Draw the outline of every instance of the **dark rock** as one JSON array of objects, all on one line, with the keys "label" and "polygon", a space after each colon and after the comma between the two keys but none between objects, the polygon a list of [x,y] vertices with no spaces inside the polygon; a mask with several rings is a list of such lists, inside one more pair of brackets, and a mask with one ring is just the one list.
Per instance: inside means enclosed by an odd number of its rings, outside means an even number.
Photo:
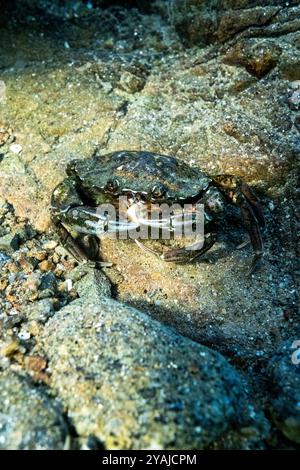
[{"label": "dark rock", "polygon": [[243,31],[252,26],[260,27],[268,23],[273,16],[279,11],[279,8],[275,6],[263,6],[247,9],[222,11],[219,15],[219,23],[216,35],[219,41],[223,42],[233,37],[238,33]]},{"label": "dark rock", "polygon": [[287,3],[285,0],[252,0],[254,1],[208,0],[175,0],[171,2],[159,1],[155,2],[159,10],[171,24],[173,24],[184,43],[189,46],[197,45],[204,46],[216,41],[220,42],[224,42],[239,34],[246,36],[276,36],[299,30],[299,14],[297,6],[300,2],[293,0]]},{"label": "dark rock", "polygon": [[296,338],[282,344],[277,353],[272,359],[269,364],[268,371],[271,384],[271,407],[270,409],[272,417],[277,426],[287,438],[296,443],[300,443],[300,339]]},{"label": "dark rock", "polygon": [[295,119],[294,124],[298,131],[300,132],[300,117],[299,115],[295,117]]},{"label": "dark rock", "polygon": [[279,65],[279,69],[283,78],[291,81],[295,81],[300,80],[300,50],[299,46],[295,47],[293,43],[288,44],[281,57]]},{"label": "dark rock", "polygon": [[41,276],[39,288],[40,290],[51,289],[55,288],[56,284],[56,277],[54,273],[53,272],[49,272],[47,273],[46,273]]},{"label": "dark rock", "polygon": [[171,2],[167,2],[169,6],[165,6],[169,20],[175,26],[176,30],[186,45],[191,46],[195,44],[202,46],[213,42],[215,32],[217,28],[217,8],[219,1],[215,0],[208,2],[199,2],[199,0],[189,0],[184,2],[179,1]]}]

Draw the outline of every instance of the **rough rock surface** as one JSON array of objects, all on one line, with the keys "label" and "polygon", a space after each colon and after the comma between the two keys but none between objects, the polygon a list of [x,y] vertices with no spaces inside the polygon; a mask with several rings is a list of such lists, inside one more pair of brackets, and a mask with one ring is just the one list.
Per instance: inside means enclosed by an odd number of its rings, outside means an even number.
[{"label": "rough rock surface", "polygon": [[268,368],[268,372],[270,377],[271,395],[271,404],[270,408],[272,417],[279,428],[285,436],[296,443],[300,443],[300,342],[298,336],[293,341],[285,342],[279,349],[277,353],[271,360]]},{"label": "rough rock surface", "polygon": [[194,45],[203,46],[216,41],[223,42],[228,41],[239,34],[249,36],[277,36],[285,32],[296,31],[299,27],[299,0],[293,0],[289,1],[281,0],[254,0],[250,2],[246,0],[237,1],[235,0],[177,0],[166,2],[157,0],[158,7],[173,25],[184,42],[190,46]]},{"label": "rough rock surface", "polygon": [[261,436],[268,431],[268,426],[262,415],[253,408],[243,380],[221,355],[182,337],[144,314],[111,299],[99,297],[95,290],[95,282],[90,274],[84,283],[89,294],[62,309],[48,322],[40,339],[38,347],[43,349],[49,359],[48,367],[51,373],[51,386],[68,410],[68,418],[80,436],[94,436],[108,449],[204,449],[234,428],[235,432],[231,438],[234,443],[238,441],[240,449],[260,445]]},{"label": "rough rock surface", "polygon": [[0,372],[0,449],[13,450],[51,450],[63,448],[68,434],[68,428],[62,416],[62,411],[58,405],[46,395],[43,391],[36,389],[28,379],[17,373],[10,371]]}]

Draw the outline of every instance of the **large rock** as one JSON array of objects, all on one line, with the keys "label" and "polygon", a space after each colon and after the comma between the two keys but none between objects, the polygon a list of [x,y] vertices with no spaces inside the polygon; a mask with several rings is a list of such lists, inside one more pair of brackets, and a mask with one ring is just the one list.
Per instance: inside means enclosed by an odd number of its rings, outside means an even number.
[{"label": "large rock", "polygon": [[187,0],[183,2],[182,0],[175,0],[171,2],[166,2],[157,0],[156,4],[159,10],[174,27],[185,44],[189,46],[197,45],[203,46],[216,41],[223,42],[232,38],[238,34],[259,36],[265,33],[271,36],[286,32],[284,33],[295,31],[299,25],[297,18],[297,5],[300,3],[296,0],[288,2],[284,0],[255,0],[251,1],[219,0]]},{"label": "large rock", "polygon": [[288,439],[300,444],[300,341],[300,336],[283,343],[279,348],[277,353],[270,362],[268,369],[270,379],[271,395],[271,414],[274,421],[278,427]]},{"label": "large rock", "polygon": [[139,449],[143,448],[170,449],[206,448],[227,433],[229,442],[238,440],[238,447],[259,447],[268,427],[264,419],[255,409],[249,400],[247,386],[235,370],[221,355],[183,337],[138,311],[108,298],[98,296],[92,283],[88,294],[84,288],[85,296],[59,311],[46,325],[40,346],[47,353],[52,377],[51,386],[68,410],[68,416],[80,436],[94,435],[107,449]]},{"label": "large rock", "polygon": [[11,450],[46,450],[63,449],[68,432],[68,429],[62,415],[62,410],[41,390],[37,388],[25,377],[10,371],[0,372],[0,449]]},{"label": "large rock", "polygon": [[234,46],[227,54],[224,59],[224,62],[233,65],[237,65],[244,66],[249,73],[259,78],[263,77],[266,75],[276,66],[281,53],[281,48],[277,45],[275,41],[264,40],[266,41],[251,39],[237,42]]}]

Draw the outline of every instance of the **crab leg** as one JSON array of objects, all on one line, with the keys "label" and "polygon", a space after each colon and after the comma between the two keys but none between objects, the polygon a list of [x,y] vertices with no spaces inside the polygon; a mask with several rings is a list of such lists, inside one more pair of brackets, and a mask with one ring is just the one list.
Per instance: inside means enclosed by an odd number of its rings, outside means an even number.
[{"label": "crab leg", "polygon": [[244,242],[240,243],[237,247],[238,251],[239,250],[249,245],[250,244],[250,240],[245,240]]},{"label": "crab leg", "polygon": [[[92,263],[90,260],[90,253],[88,256],[87,252],[91,253],[90,252],[91,245],[93,245],[93,251],[96,258],[99,247],[97,241],[94,236],[89,236],[85,237],[85,241],[81,236],[73,237],[61,223],[56,223],[56,230],[61,240],[63,245],[68,252],[79,262],[83,263],[87,263],[97,267],[112,267],[112,262],[106,262],[95,259]],[[84,249],[81,245],[85,245]],[[87,245],[90,245],[88,250]]]},{"label": "crab leg", "polygon": [[[133,205],[128,209],[127,214],[130,219],[140,225],[147,226],[155,228],[168,229],[173,232],[176,227],[192,227],[195,222],[197,212],[184,212],[182,211],[177,214],[170,215],[170,218],[152,218],[150,213],[150,218],[144,216],[140,209],[140,205],[138,203]],[[188,220],[186,220],[188,214],[189,216]]]},{"label": "crab leg", "polygon": [[240,209],[244,225],[249,234],[254,253],[254,256],[250,267],[249,274],[253,273],[257,267],[260,260],[261,260],[263,253],[263,242],[259,225],[264,226],[265,224],[263,213],[258,200],[248,185],[240,180],[238,177],[230,175],[218,175],[213,180],[215,185],[220,189],[230,203],[238,206]]},{"label": "crab leg", "polygon": [[137,239],[134,239],[135,242],[139,248],[146,252],[148,252],[155,255],[160,257],[162,255],[157,251],[152,249],[146,246],[141,242]]},{"label": "crab leg", "polygon": [[241,212],[243,220],[245,227],[248,231],[253,249],[254,252],[254,256],[250,267],[249,274],[252,274],[256,269],[260,260],[261,260],[263,253],[263,243],[260,229],[258,224],[257,224],[255,216],[251,206],[247,201],[245,201],[240,207]]},{"label": "crab leg", "polygon": [[199,242],[198,243],[181,248],[169,250],[163,255],[163,259],[168,262],[185,262],[187,261],[192,262],[203,255],[209,250],[210,250],[216,241],[216,234],[210,234],[209,236],[204,238],[201,242],[201,248],[195,249]]},{"label": "crab leg", "polygon": [[263,213],[258,199],[250,187],[244,182],[240,181],[240,187],[241,191],[247,200],[250,205],[259,224],[263,227],[265,226],[265,221]]},{"label": "crab leg", "polygon": [[80,262],[87,262],[88,258],[85,253],[76,242],[75,240],[61,223],[57,223],[55,226],[57,232],[60,238],[63,245],[70,254],[76,259]]}]

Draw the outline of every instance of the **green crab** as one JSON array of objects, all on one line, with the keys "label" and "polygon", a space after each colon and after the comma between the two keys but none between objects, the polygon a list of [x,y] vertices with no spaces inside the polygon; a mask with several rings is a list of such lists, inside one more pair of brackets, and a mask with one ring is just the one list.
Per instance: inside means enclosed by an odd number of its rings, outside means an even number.
[{"label": "green crab", "polygon": [[[136,227],[144,222],[136,209],[142,207],[147,211],[151,204],[185,204],[197,202],[203,204],[204,209],[206,233],[201,247],[193,251],[186,247],[170,249],[162,256],[165,261],[192,261],[201,256],[211,248],[216,241],[218,228],[226,212],[227,203],[239,206],[243,223],[248,232],[254,253],[250,270],[252,274],[263,254],[263,245],[260,226],[264,226],[264,217],[259,201],[250,187],[239,178],[231,175],[221,175],[210,177],[199,168],[191,166],[177,158],[145,151],[117,151],[101,156],[94,156],[88,159],[71,161],[67,167],[67,176],[53,191],[51,203],[52,218],[63,242],[71,253],[80,261],[92,259],[97,261],[99,254],[99,239],[106,234],[129,229],[118,214],[117,220],[111,220],[106,212],[99,214],[97,208],[101,205],[110,204],[117,208],[117,203],[120,197],[126,197],[128,202],[125,211],[129,217],[129,227]],[[174,215],[173,222],[177,222],[178,216]],[[139,246],[145,247],[140,241],[136,240]],[[99,262],[103,266],[108,264]]]}]

